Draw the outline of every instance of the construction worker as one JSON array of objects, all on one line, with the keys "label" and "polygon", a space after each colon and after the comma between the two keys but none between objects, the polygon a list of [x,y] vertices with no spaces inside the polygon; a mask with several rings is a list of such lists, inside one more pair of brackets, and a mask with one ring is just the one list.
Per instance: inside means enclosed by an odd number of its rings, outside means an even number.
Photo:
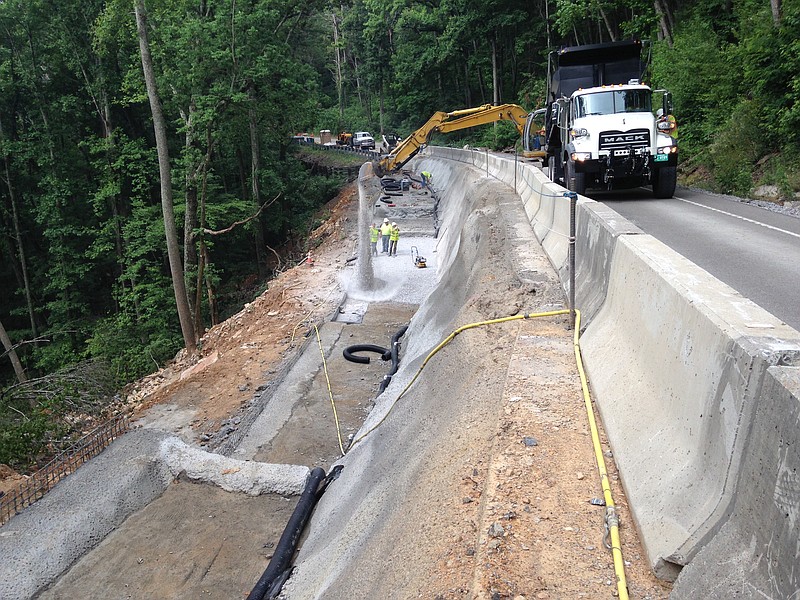
[{"label": "construction worker", "polygon": [[377,242],[380,235],[380,231],[374,223],[370,227],[369,232],[369,236],[371,247],[371,252],[372,256],[377,256]]},{"label": "construction worker", "polygon": [[432,174],[431,173],[426,171],[422,171],[421,174],[421,188],[423,189],[427,188],[430,183],[432,178]]},{"label": "construction worker", "polygon": [[389,222],[388,218],[385,218],[380,228],[380,232],[382,237],[382,253],[387,253],[389,249],[389,240],[392,227]]},{"label": "construction worker", "polygon": [[[672,138],[677,140],[678,135],[677,130],[677,124],[675,116],[671,114],[665,116],[663,109],[659,108],[657,112],[657,123],[668,123],[668,128],[666,131]],[[660,131],[665,132],[660,127],[659,128]]]},{"label": "construction worker", "polygon": [[389,252],[390,256],[396,256],[397,246],[399,239],[400,232],[399,228],[395,222],[391,223],[390,239],[390,243]]}]

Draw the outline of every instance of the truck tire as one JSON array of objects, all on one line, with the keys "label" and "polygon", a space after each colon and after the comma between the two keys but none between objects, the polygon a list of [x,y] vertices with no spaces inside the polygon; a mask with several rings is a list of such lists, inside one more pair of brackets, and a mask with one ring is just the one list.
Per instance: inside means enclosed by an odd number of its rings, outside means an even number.
[{"label": "truck tire", "polygon": [[665,199],[672,198],[676,189],[677,175],[676,167],[662,167],[664,168],[654,170],[652,185],[654,198],[659,199]]},{"label": "truck tire", "polygon": [[585,173],[580,173],[576,172],[574,161],[568,160],[565,171],[566,171],[566,185],[567,189],[576,193],[579,195],[585,195],[586,187],[586,178]]}]

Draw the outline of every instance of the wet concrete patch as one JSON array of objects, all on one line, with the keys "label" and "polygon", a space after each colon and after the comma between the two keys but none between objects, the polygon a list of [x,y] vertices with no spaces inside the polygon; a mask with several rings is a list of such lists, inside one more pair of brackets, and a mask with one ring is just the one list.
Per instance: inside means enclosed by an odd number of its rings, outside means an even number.
[{"label": "wet concrete patch", "polygon": [[251,496],[226,492],[213,486],[180,481],[172,484],[162,496],[129,518],[93,551],[83,557],[50,589],[37,597],[49,600],[83,598],[169,598],[178,600],[204,598],[240,598],[246,596],[263,571],[297,502],[297,497],[287,498],[276,495]]}]

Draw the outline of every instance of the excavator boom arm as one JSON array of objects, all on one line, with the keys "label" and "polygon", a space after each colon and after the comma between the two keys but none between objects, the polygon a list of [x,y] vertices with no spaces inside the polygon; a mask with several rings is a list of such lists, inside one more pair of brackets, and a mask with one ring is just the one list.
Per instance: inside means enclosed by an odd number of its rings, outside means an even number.
[{"label": "excavator boom arm", "polygon": [[[500,106],[485,105],[481,111],[463,116],[454,120],[444,122],[438,129],[441,133],[447,133],[458,130],[490,123],[503,120],[508,120],[513,122],[522,136],[528,112],[518,105],[510,104],[498,105]],[[456,113],[450,113],[451,116]]]},{"label": "excavator boom arm", "polygon": [[427,144],[430,137],[434,132],[446,133],[502,120],[510,120],[515,124],[519,132],[523,133],[528,112],[519,106],[512,104],[507,104],[496,106],[486,104],[479,107],[459,110],[448,113],[439,111],[433,114],[426,123],[397,145],[394,151],[378,163],[379,171],[386,172],[392,172],[399,169],[418,152],[423,145]]}]

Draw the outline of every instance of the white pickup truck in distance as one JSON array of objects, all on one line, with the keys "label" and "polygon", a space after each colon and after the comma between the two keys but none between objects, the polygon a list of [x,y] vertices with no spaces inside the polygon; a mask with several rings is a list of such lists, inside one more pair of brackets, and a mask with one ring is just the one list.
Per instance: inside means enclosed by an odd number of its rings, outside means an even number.
[{"label": "white pickup truck in distance", "polygon": [[375,146],[374,138],[372,136],[369,132],[354,132],[352,139],[352,146],[359,149],[366,150],[374,150]]}]

